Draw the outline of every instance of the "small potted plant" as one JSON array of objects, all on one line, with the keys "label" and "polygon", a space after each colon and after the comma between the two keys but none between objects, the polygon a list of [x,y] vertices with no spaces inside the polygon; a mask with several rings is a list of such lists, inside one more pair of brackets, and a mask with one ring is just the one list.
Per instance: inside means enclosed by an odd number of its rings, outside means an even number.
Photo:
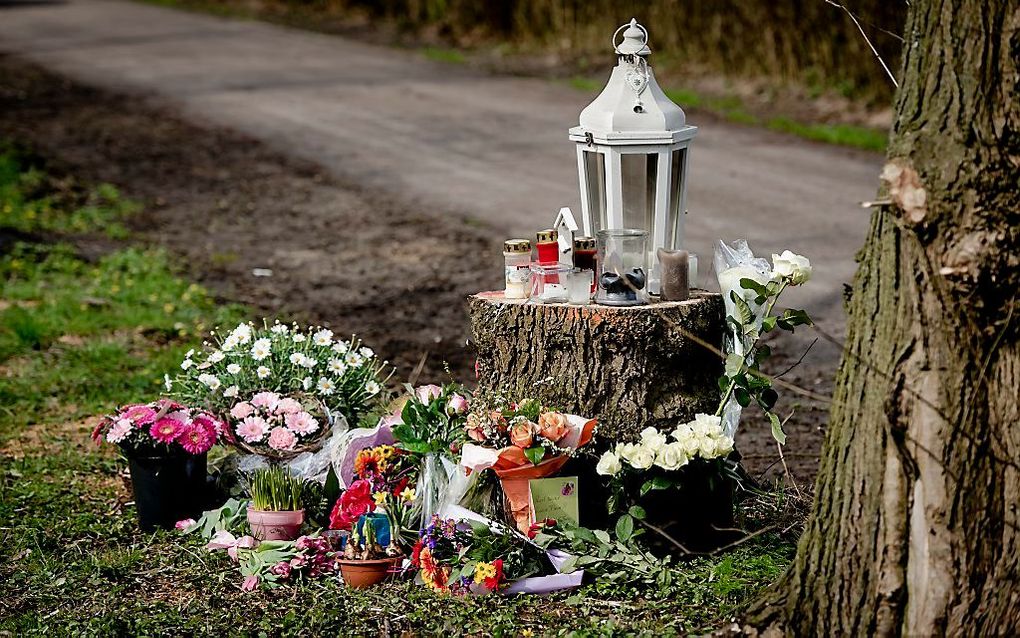
[{"label": "small potted plant", "polygon": [[342,559],[338,561],[344,581],[350,588],[365,588],[381,583],[400,562],[402,558],[401,552],[395,543],[391,543],[384,549],[377,540],[376,529],[374,522],[363,517],[360,524],[354,525],[345,545]]},{"label": "small potted plant", "polygon": [[129,405],[121,408],[114,414],[104,417],[93,431],[92,438],[98,444],[104,440],[118,446],[128,461],[134,498],[141,528],[145,531],[161,528],[171,529],[177,521],[198,516],[208,505],[206,454],[224,433],[224,425],[210,413],[164,399],[152,403]]},{"label": "small potted plant", "polygon": [[250,494],[252,502],[247,511],[247,517],[253,536],[260,540],[281,540],[290,541],[298,538],[304,519],[303,499],[304,481],[278,466],[255,469],[250,478]]}]

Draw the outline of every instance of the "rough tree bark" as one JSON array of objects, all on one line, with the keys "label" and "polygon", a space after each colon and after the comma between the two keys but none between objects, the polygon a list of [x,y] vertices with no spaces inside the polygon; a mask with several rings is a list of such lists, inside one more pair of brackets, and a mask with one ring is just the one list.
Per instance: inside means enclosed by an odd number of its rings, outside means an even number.
[{"label": "rough tree bark", "polygon": [[1017,0],[915,0],[910,6],[905,38],[903,71],[881,194],[892,203],[875,211],[850,300],[847,344],[838,378],[812,515],[789,573],[747,612],[744,630],[801,635],[986,635],[1015,633],[1020,627],[1020,539],[1017,526],[1020,501],[1020,338],[1020,95],[1018,91],[1020,48],[1020,4]]},{"label": "rough tree bark", "polygon": [[548,404],[581,415],[598,415],[600,438],[634,437],[643,427],[671,428],[701,412],[714,413],[719,403],[718,377],[723,373],[719,356],[704,346],[721,347],[724,326],[722,301],[719,294],[699,292],[692,300],[626,308],[601,306],[535,305],[480,294],[470,298],[469,309],[474,345],[478,355],[479,389],[537,398]]}]

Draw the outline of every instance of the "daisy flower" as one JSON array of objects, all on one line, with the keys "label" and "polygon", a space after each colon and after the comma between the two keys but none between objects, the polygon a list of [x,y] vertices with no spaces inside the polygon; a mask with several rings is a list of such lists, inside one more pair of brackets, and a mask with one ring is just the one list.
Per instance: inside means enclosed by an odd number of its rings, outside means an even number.
[{"label": "daisy flower", "polygon": [[349,365],[355,367],[360,367],[363,362],[363,357],[359,354],[355,352],[351,351],[345,355],[345,362]]},{"label": "daisy flower", "polygon": [[221,349],[226,352],[228,352],[234,349],[240,343],[238,338],[232,334],[225,339],[221,345]]},{"label": "daisy flower", "polygon": [[267,378],[271,375],[271,371],[268,367],[264,366],[259,366],[256,371],[257,376],[259,379],[263,379]]},{"label": "daisy flower", "polygon": [[244,419],[249,416],[254,412],[254,407],[249,403],[245,401],[241,401],[233,406],[230,411],[230,416],[236,419]]},{"label": "daisy flower", "polygon": [[241,365],[234,363],[230,363],[226,369],[228,373],[234,375],[238,374],[241,370]]},{"label": "daisy flower", "polygon": [[250,402],[253,406],[263,408],[270,410],[274,409],[281,397],[275,392],[259,392],[253,396]]},{"label": "daisy flower", "polygon": [[333,344],[332,349],[339,354],[343,355],[347,353],[350,349],[349,344],[345,341],[339,341]]},{"label": "daisy flower", "polygon": [[374,351],[370,348],[366,347],[359,348],[359,353],[363,358],[367,359],[371,359],[374,355]]},{"label": "daisy flower", "polygon": [[202,374],[198,376],[198,381],[202,383],[207,386],[210,390],[215,391],[221,387],[221,382],[216,376],[209,374]]},{"label": "daisy flower", "polygon": [[369,380],[364,387],[365,391],[370,395],[374,395],[378,393],[381,389],[378,383],[373,380]]},{"label": "daisy flower", "polygon": [[311,357],[305,356],[300,365],[308,369],[312,369],[318,365],[318,361]]},{"label": "daisy flower", "polygon": [[321,377],[318,382],[316,386],[317,391],[322,394],[327,395],[331,395],[335,390],[335,384],[330,380],[324,377]]},{"label": "daisy flower", "polygon": [[180,366],[182,370],[187,370],[192,367],[195,363],[189,358],[185,358],[180,365]]},{"label": "daisy flower", "polygon": [[224,390],[224,396],[228,398],[236,398],[239,394],[239,388],[237,385],[233,385]]},{"label": "daisy flower", "polygon": [[318,346],[328,346],[332,343],[333,331],[326,329],[322,329],[313,334],[313,343]]},{"label": "daisy flower", "polygon": [[215,442],[216,437],[215,432],[210,425],[197,421],[186,427],[177,438],[177,442],[190,454],[202,454],[208,451],[212,447]]},{"label": "daisy flower", "polygon": [[296,343],[301,343],[305,341],[306,339],[305,335],[301,333],[294,333],[292,337],[293,342]]},{"label": "daisy flower", "polygon": [[223,352],[219,350],[215,350],[209,355],[208,360],[213,363],[217,363],[223,360],[225,356]]},{"label": "daisy flower", "polygon": [[347,370],[347,366],[342,360],[335,358],[331,358],[328,363],[328,367],[331,372],[337,375],[343,375]]},{"label": "daisy flower", "polygon": [[286,334],[288,331],[288,326],[277,322],[270,330],[273,334]]},{"label": "daisy flower", "polygon": [[274,412],[278,414],[294,414],[302,411],[302,405],[296,400],[289,397],[281,398],[274,408]]},{"label": "daisy flower", "polygon": [[260,361],[268,357],[271,352],[271,343],[269,338],[262,338],[255,341],[250,352],[253,359]]},{"label": "daisy flower", "polygon": [[303,389],[307,391],[312,385],[313,381],[310,377],[304,377],[301,382]]},{"label": "daisy flower", "polygon": [[294,365],[301,365],[305,358],[305,355],[301,353],[292,353],[289,357],[289,361]]}]

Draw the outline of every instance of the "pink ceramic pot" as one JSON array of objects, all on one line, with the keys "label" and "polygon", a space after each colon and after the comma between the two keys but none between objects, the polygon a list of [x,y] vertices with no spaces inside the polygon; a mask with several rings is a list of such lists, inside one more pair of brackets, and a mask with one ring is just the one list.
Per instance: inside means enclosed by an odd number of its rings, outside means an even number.
[{"label": "pink ceramic pot", "polygon": [[294,540],[299,536],[304,517],[304,510],[288,511],[263,511],[248,507],[247,512],[247,518],[254,537],[260,540]]}]

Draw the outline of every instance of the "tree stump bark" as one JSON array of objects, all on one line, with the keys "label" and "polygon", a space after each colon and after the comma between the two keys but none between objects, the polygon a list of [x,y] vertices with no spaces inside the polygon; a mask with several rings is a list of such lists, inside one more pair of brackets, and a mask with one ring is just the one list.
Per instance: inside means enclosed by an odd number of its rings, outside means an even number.
[{"label": "tree stump bark", "polygon": [[720,397],[717,379],[722,373],[722,359],[709,348],[720,349],[724,328],[724,311],[721,295],[693,290],[691,300],[630,307],[546,305],[504,299],[501,293],[480,293],[469,298],[469,310],[473,339],[478,357],[479,390],[517,397],[533,397],[565,411],[600,419],[599,436],[609,440],[632,437],[649,425],[663,430],[690,419],[698,412],[715,413]]}]

